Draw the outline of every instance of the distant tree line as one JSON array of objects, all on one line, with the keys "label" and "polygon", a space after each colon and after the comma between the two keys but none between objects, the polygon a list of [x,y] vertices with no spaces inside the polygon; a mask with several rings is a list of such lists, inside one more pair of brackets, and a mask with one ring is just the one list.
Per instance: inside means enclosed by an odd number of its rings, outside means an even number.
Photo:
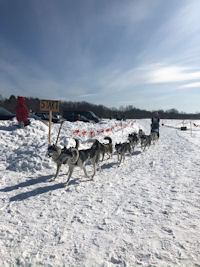
[{"label": "distant tree line", "polygon": [[[77,110],[86,111],[92,111],[101,118],[107,118],[130,119],[134,119],[151,118],[155,111],[149,111],[141,109],[136,108],[131,105],[125,107],[115,108],[109,108],[102,105],[97,105],[89,103],[84,101],[80,102],[64,101],[60,101],[60,114],[62,115],[64,110],[77,111]],[[196,114],[180,112],[175,109],[170,109],[165,111],[163,110],[156,110],[159,114],[160,118],[165,119],[200,119],[200,113],[194,113]],[[17,96],[11,95],[8,99],[4,98],[0,95],[0,106],[4,107],[11,112],[15,113],[15,109],[17,101]],[[26,99],[26,105],[29,110],[33,112],[40,112],[40,99],[36,98],[28,97]]]}]

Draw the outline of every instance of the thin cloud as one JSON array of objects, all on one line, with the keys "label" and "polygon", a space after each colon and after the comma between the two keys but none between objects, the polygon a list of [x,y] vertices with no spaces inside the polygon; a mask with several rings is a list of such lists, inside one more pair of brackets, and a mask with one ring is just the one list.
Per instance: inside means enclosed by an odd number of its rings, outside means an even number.
[{"label": "thin cloud", "polygon": [[168,83],[181,82],[190,80],[194,80],[199,79],[200,75],[200,71],[193,71],[190,69],[185,67],[175,66],[167,66],[165,67],[161,67],[151,71],[147,74],[149,84],[150,83]]},{"label": "thin cloud", "polygon": [[99,95],[97,94],[93,93],[95,94],[85,94],[77,96],[80,98],[84,98],[91,97]]},{"label": "thin cloud", "polygon": [[200,82],[193,82],[195,83],[191,83],[180,86],[179,88],[197,88],[195,87],[199,88],[198,87],[200,88]]}]

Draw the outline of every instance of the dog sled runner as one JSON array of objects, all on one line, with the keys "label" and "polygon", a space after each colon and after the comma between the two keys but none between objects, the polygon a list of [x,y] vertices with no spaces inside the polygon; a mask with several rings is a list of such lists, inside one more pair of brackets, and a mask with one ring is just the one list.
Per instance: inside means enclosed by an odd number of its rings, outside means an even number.
[{"label": "dog sled runner", "polygon": [[151,134],[154,133],[156,133],[159,138],[159,124],[155,123],[157,124],[151,124]]}]

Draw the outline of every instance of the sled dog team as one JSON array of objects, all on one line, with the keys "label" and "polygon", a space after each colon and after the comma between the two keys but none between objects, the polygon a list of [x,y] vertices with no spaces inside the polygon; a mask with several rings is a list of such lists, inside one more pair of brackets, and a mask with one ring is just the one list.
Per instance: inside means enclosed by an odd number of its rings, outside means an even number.
[{"label": "sled dog team", "polygon": [[[87,149],[79,149],[80,144],[78,139],[75,139],[75,147],[66,148],[66,147],[62,148],[62,149],[58,146],[54,144],[48,146],[48,156],[51,157],[56,164],[57,168],[55,176],[52,180],[54,180],[59,176],[60,169],[63,164],[67,164],[69,166],[67,182],[63,184],[65,186],[68,184],[73,172],[74,168],[77,166],[83,169],[84,173],[86,177],[92,180],[95,174],[98,167],[101,172],[100,162],[104,160],[105,155],[108,155],[111,159],[113,152],[113,146],[112,139],[107,136],[103,139],[108,141],[108,143],[102,143],[95,139],[89,139],[88,142],[93,143],[91,147]],[[149,135],[145,134],[141,128],[138,133],[134,132],[128,135],[128,139],[127,142],[121,143],[115,143],[115,149],[117,154],[118,160],[118,166],[120,166],[121,162],[125,160],[125,154],[128,153],[131,155],[134,150],[135,146],[140,143],[143,151],[158,139],[158,135],[154,132]],[[86,165],[89,161],[93,167],[93,174],[89,176],[86,170]]]}]

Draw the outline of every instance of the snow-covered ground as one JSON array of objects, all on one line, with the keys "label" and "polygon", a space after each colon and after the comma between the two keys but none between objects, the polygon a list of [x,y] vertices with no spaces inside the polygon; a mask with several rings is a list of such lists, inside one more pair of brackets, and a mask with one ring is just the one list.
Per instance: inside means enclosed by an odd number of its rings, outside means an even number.
[{"label": "snow-covered ground", "polygon": [[[16,121],[0,121],[0,250],[0,266],[50,266],[54,267],[67,266],[81,267],[154,266],[164,267],[168,266],[193,267],[200,267],[200,127],[194,127],[193,123],[187,122],[188,131],[180,131],[181,121],[166,120],[160,130],[160,140],[144,152],[139,145],[131,156],[127,155],[124,164],[117,166],[117,156],[114,152],[113,158],[102,162],[102,172],[98,172],[93,181],[88,181],[84,176],[83,171],[77,168],[74,172],[68,186],[62,187],[66,179],[67,166],[63,166],[60,175],[56,181],[50,182],[56,171],[56,165],[47,157],[48,135],[48,126],[39,121],[32,120],[32,125],[24,129],[20,129],[15,126]],[[142,120],[123,122],[123,128],[118,121],[110,120],[104,120],[101,124],[77,123],[64,122],[58,143],[62,146],[74,146],[73,136],[79,137],[82,148],[89,147],[87,140],[90,134],[96,134],[95,138],[102,141],[106,134],[113,138],[113,143],[127,140],[128,134],[141,128],[148,134],[150,130],[150,120]],[[59,124],[52,124],[52,142],[55,142],[59,128]],[[196,125],[200,125],[200,121],[196,121]]]}]

